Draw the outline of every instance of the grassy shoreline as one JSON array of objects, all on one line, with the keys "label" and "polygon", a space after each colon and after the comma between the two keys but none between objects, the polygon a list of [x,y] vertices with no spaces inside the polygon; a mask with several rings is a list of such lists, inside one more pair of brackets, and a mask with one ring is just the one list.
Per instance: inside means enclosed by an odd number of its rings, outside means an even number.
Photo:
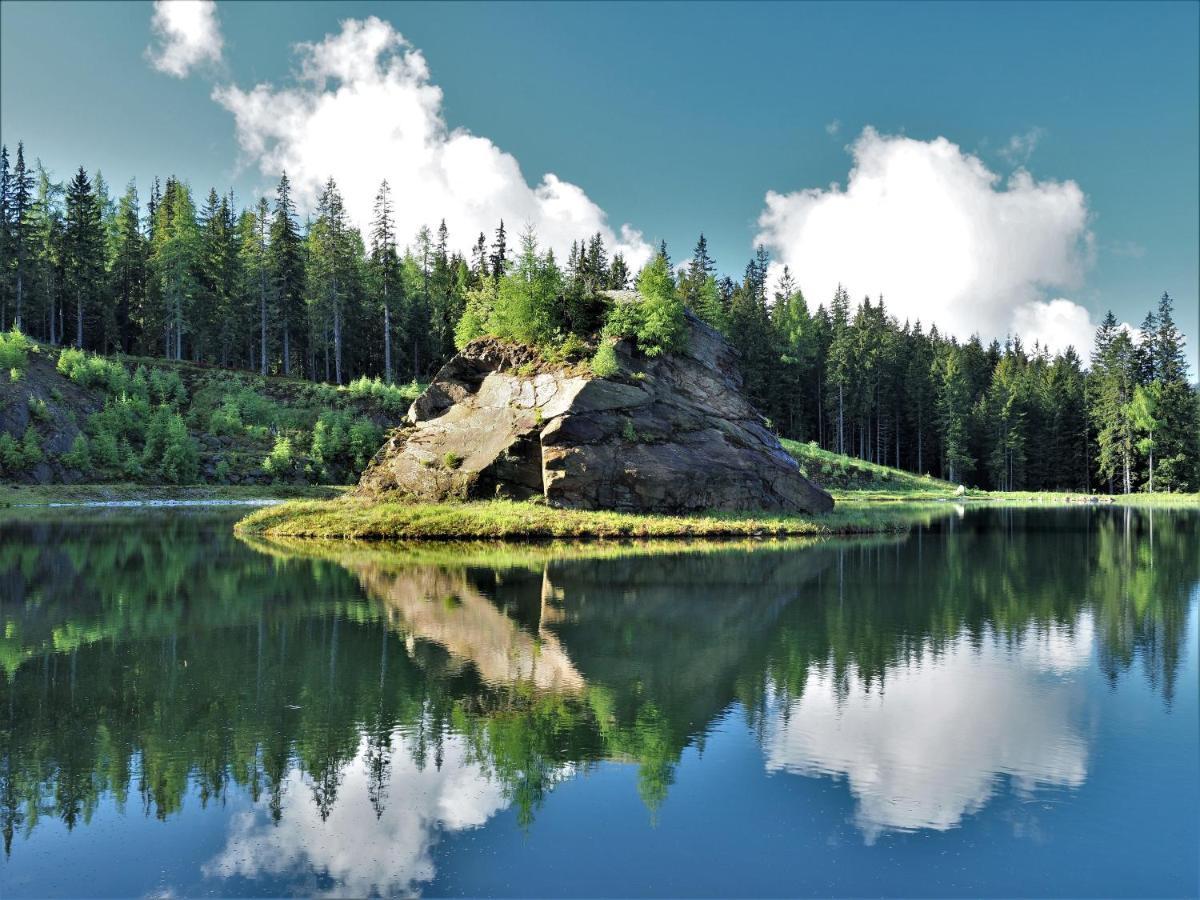
[{"label": "grassy shoreline", "polygon": [[485,501],[461,503],[408,503],[396,501],[370,501],[349,497],[333,501],[297,501],[259,510],[243,518],[235,527],[239,533],[282,537],[369,540],[420,540],[424,541],[666,538],[802,537],[906,532],[911,526],[953,512],[953,506],[902,502],[879,504],[843,502],[833,512],[819,516],[717,513],[679,516],[557,509],[534,503],[506,501]]}]

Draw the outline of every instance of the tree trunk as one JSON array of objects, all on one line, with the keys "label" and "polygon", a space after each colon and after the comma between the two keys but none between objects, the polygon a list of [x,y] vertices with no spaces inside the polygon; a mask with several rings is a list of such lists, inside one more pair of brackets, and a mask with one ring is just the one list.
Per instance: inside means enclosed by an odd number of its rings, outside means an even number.
[{"label": "tree trunk", "polygon": [[342,383],[342,347],[341,314],[340,304],[335,300],[333,307],[333,328],[335,383],[340,386]]},{"label": "tree trunk", "polygon": [[285,376],[290,376],[291,372],[290,365],[290,328],[287,319],[285,318],[283,337],[283,356],[284,372]]},{"label": "tree trunk", "polygon": [[260,265],[260,345],[259,349],[260,363],[260,372],[262,376],[267,376],[267,315],[265,271]]},{"label": "tree trunk", "polygon": [[384,314],[384,352],[385,374],[385,382],[389,384],[393,383],[393,376],[391,346],[390,317],[390,312],[385,284],[384,293],[384,302],[383,306]]},{"label": "tree trunk", "polygon": [[77,294],[76,338],[76,347],[82,349],[83,329],[83,309],[82,304],[83,302],[82,295]]}]

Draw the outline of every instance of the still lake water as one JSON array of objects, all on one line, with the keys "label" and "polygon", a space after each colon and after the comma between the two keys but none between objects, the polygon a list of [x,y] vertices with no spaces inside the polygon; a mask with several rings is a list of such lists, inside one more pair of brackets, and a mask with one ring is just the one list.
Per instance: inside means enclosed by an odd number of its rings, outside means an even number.
[{"label": "still lake water", "polygon": [[1200,790],[1197,618],[1200,601],[1200,512],[1104,510],[970,510],[900,538],[802,544],[457,550],[245,544],[230,532],[236,511],[56,511],[0,520],[0,896],[375,894],[472,895],[809,895],[1178,896],[1198,893]]}]

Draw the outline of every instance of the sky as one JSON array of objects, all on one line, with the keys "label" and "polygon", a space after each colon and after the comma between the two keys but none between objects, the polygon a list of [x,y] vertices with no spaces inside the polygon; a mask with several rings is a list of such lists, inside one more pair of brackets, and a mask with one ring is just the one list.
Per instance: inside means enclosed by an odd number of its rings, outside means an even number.
[{"label": "sky", "polygon": [[636,263],[664,239],[676,263],[686,259],[702,230],[721,271],[738,277],[759,242],[790,270],[811,303],[827,303],[839,282],[855,297],[883,295],[893,313],[953,332],[1090,348],[1092,331],[1107,309],[1136,327],[1164,290],[1173,296],[1195,374],[1200,322],[1200,3],[818,4],[469,4],[270,2],[61,3],[4,1],[0,6],[0,139],[12,149],[19,140],[60,179],[82,163],[119,190],[132,177],[144,193],[155,175],[177,174],[198,192],[234,190],[243,203],[270,191],[285,167],[306,204],[327,176],[337,178],[352,216],[365,227],[380,179],[392,185],[401,237],[446,218],[452,243],[464,250],[503,217],[512,233],[529,224],[560,255],[574,238],[598,231]]}]

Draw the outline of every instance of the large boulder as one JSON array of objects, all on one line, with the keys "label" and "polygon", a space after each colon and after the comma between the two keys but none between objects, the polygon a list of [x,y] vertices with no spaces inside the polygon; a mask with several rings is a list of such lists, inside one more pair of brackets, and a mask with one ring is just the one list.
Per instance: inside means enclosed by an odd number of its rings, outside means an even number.
[{"label": "large boulder", "polygon": [[427,391],[413,403],[404,425],[393,432],[363,475],[357,493],[373,496],[394,493],[422,500],[544,497],[551,505],[571,508],[658,512],[738,511],[823,512],[833,508],[833,498],[807,480],[743,394],[736,354],[719,334],[688,313],[689,337],[685,351],[654,358],[643,357],[628,340],[616,344],[619,373],[602,379],[583,367],[546,363],[532,349],[484,338],[471,343],[439,372]]}]

